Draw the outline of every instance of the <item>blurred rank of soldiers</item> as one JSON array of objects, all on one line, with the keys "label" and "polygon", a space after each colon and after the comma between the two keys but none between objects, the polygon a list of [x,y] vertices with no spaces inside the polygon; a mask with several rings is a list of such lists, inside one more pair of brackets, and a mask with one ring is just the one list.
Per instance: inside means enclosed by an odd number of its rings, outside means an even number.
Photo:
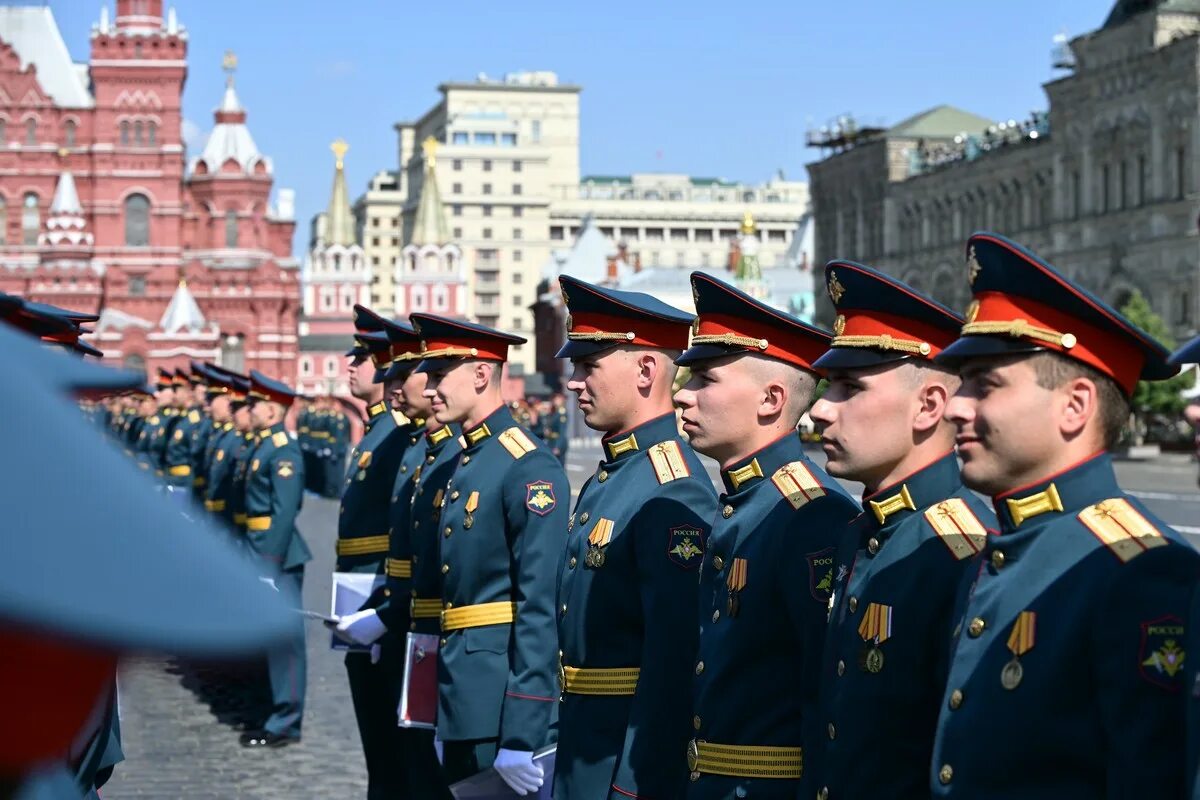
[{"label": "blurred rank of soldiers", "polygon": [[130,423],[130,434],[135,437],[132,441],[131,448],[139,468],[153,476],[157,468],[156,452],[153,445],[158,441],[163,420],[159,413],[160,399],[163,395],[164,386],[160,377],[153,386],[134,394],[136,404],[138,421]]},{"label": "blurred rank of soldiers", "polygon": [[[366,432],[351,453],[343,490],[338,527],[336,570],[340,571],[369,572],[386,577],[384,568],[389,549],[391,495],[404,453],[414,444],[425,422],[411,422],[397,412],[395,418],[385,398],[383,381],[392,361],[392,344],[389,335],[392,331],[416,339],[409,325],[393,322],[362,306],[354,306],[357,333],[350,355],[349,384],[351,393],[368,406]],[[368,796],[371,800],[407,796],[406,765],[402,759],[403,735],[398,727],[394,694],[395,652],[389,650],[387,662],[380,661],[381,649],[372,648],[372,652],[352,651],[346,655],[345,663],[368,772]],[[336,628],[337,635],[353,643],[370,646],[387,631],[375,608],[382,599],[380,591],[355,613],[343,616]]]},{"label": "blurred rank of soldiers", "polygon": [[[189,375],[193,401],[192,409],[197,417],[190,430],[190,459],[193,470],[192,486],[195,498],[199,504],[203,503],[207,478],[207,465],[204,458],[208,441],[213,431],[213,422],[209,405],[210,398],[209,385],[211,379],[206,366],[200,362],[191,361]],[[193,412],[189,412],[190,419]]]},{"label": "blurred rank of soldiers", "polygon": [[144,461],[146,469],[152,472],[156,478],[163,479],[167,444],[177,417],[176,398],[173,372],[159,367],[157,380],[155,384],[155,412],[142,431],[146,434],[144,443],[140,443],[139,448],[145,454]]},{"label": "blurred rank of soldiers", "polygon": [[232,467],[229,475],[228,500],[226,507],[227,516],[237,534],[237,541],[245,547],[249,547],[245,534],[246,515],[245,508],[245,487],[253,452],[258,442],[258,435],[251,412],[250,390],[251,382],[249,376],[233,375],[231,398],[235,437],[232,450],[226,453],[226,458],[232,458]]},{"label": "blurred rank of soldiers", "polygon": [[689,798],[812,797],[811,773],[823,733],[817,708],[820,666],[836,548],[857,508],[846,493],[804,455],[796,425],[811,401],[818,378],[813,363],[829,346],[829,334],[773,309],[738,290],[697,271],[691,279],[698,317],[690,347],[676,363],[691,368],[690,379],[674,398],[682,410],[682,427],[696,450],[720,463],[723,487],[700,577],[699,653],[694,663],[692,738],[686,753],[690,773]]},{"label": "blurred rank of soldiers", "polygon": [[171,380],[173,389],[171,410],[163,435],[165,442],[163,449],[163,478],[166,485],[180,491],[191,492],[193,484],[192,445],[192,431],[202,421],[199,412],[192,406],[193,396],[189,373],[181,368],[174,371]]},{"label": "blurred rank of soldiers", "polygon": [[[809,412],[821,435],[830,475],[864,483],[863,512],[854,521],[838,552],[821,684],[821,719],[827,741],[815,780],[818,798],[913,798],[925,794],[938,710],[943,691],[954,601],[965,575],[973,576],[989,533],[996,532],[995,515],[962,483],[954,450],[955,426],[943,417],[948,402],[960,385],[957,373],[931,361],[958,336],[963,318],[894,279],[857,263],[835,261],[826,266],[826,283],[837,314],[831,349],[813,364],[828,377],[829,387]],[[871,753],[871,769],[864,769],[863,753]]]},{"label": "blurred rank of soldiers", "polygon": [[[256,437],[250,450],[244,490],[245,540],[263,576],[272,580],[277,589],[294,608],[301,607],[304,565],[312,555],[295,525],[303,499],[303,463],[298,446],[284,428],[283,419],[295,395],[289,386],[251,370],[248,396]],[[303,618],[297,613],[292,635],[285,646],[270,650],[267,657],[273,709],[260,728],[241,734],[240,742],[244,747],[269,748],[284,746],[300,740],[306,685],[306,663]]]},{"label": "blurred rank of soldiers", "polygon": [[323,494],[328,497],[335,498],[340,497],[343,480],[348,469],[347,454],[351,444],[352,431],[349,419],[335,398],[329,397],[325,400],[327,408],[322,427],[324,431],[323,441],[325,445],[322,455],[322,462],[325,476]]},{"label": "blurred rank of soldiers", "polygon": [[1177,797],[1184,793],[1185,731],[1182,693],[1190,597],[1200,568],[1200,553],[1118,486],[1109,454],[1129,418],[1129,400],[1139,380],[1162,380],[1176,373],[1162,344],[1023,247],[995,234],[979,233],[967,242],[967,274],[974,297],[960,336],[938,359],[959,369],[963,384],[945,414],[956,426],[963,481],[968,487],[992,496],[1001,532],[986,541],[981,568],[959,596],[947,683],[940,709],[929,783],[933,796],[974,798]]},{"label": "blurred rank of soldiers", "polygon": [[[687,346],[692,317],[645,294],[608,290],[564,276],[559,278],[567,314],[567,341],[557,355],[573,363],[567,389],[575,393],[586,425],[602,433],[603,459],[583,486],[569,521],[566,552],[559,569],[557,601],[562,693],[554,797],[560,800],[632,797],[681,798],[688,781],[684,755],[691,731],[690,688],[698,628],[688,622],[696,613],[699,570],[716,507],[716,492],[698,457],[680,437],[671,396],[677,369],[673,361]],[[566,410],[551,408],[548,415],[553,422]]]},{"label": "blurred rank of soldiers", "polygon": [[553,741],[552,728],[557,704],[554,569],[561,555],[570,489],[562,467],[545,446],[515,422],[501,395],[501,377],[509,346],[526,340],[481,326],[430,315],[414,314],[411,319],[423,342],[423,358],[417,369],[429,374],[426,392],[438,422],[462,424],[465,447],[442,497],[440,568],[444,580],[440,646],[438,735],[444,744],[444,765],[450,783],[493,765],[506,784],[523,794],[535,791],[544,781],[543,768],[532,760],[535,751]]},{"label": "blurred rank of soldiers", "polygon": [[565,398],[561,392],[555,392],[551,400],[546,402],[543,412],[539,418],[539,426],[543,440],[550,446],[552,452],[561,463],[565,464],[569,445],[568,412],[565,403]]},{"label": "blurred rank of soldiers", "polygon": [[[239,451],[247,445],[246,434],[249,430],[249,411],[246,405],[247,397],[239,388],[239,380],[242,376],[209,369],[210,411],[214,427],[208,439],[203,459],[205,466],[204,505],[207,510],[225,523],[226,528],[240,541],[241,537],[240,526],[233,524],[233,492],[235,472]],[[240,411],[243,415],[243,424],[240,430],[234,419]]]},{"label": "blurred rank of soldiers", "polygon": [[391,491],[389,514],[389,549],[386,564],[386,586],[374,609],[375,620],[366,612],[355,620],[345,620],[341,627],[356,640],[368,644],[381,634],[373,649],[390,681],[388,697],[376,711],[380,724],[388,726],[395,781],[392,796],[418,799],[450,797],[434,746],[433,731],[398,726],[397,710],[403,691],[407,631],[438,634],[441,609],[441,577],[438,558],[437,518],[446,485],[461,450],[457,437],[458,426],[441,424],[433,417],[430,399],[423,395],[428,376],[414,369],[420,358],[420,339],[410,327],[389,324],[386,332],[391,346],[391,363],[383,375],[385,392],[393,410],[414,422],[403,431],[409,440]]}]

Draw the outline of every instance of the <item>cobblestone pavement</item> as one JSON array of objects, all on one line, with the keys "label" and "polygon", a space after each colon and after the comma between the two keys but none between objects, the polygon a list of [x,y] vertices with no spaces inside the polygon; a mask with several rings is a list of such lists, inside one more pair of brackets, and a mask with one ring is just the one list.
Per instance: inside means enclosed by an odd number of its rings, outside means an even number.
[{"label": "cobblestone pavement", "polygon": [[[364,798],[366,777],[341,655],[328,650],[328,634],[316,623],[309,623],[307,705],[302,743],[268,752],[243,750],[237,743],[240,726],[254,712],[256,678],[254,665],[217,665],[141,659],[124,664],[120,678],[125,756],[103,794],[106,800],[129,798],[232,800],[271,798]],[[1148,462],[1118,462],[1118,474],[1124,486],[1141,497],[1168,522],[1185,529],[1200,544],[1200,524],[1200,495],[1196,491],[1196,466],[1185,456],[1165,456]],[[305,574],[305,605],[313,610],[328,608],[337,502],[307,495],[299,526],[315,555]],[[595,444],[572,450],[567,471],[575,494],[601,457]],[[711,477],[718,479],[717,468],[706,460]],[[820,451],[809,451],[820,464]],[[847,484],[856,495],[862,487]]]}]

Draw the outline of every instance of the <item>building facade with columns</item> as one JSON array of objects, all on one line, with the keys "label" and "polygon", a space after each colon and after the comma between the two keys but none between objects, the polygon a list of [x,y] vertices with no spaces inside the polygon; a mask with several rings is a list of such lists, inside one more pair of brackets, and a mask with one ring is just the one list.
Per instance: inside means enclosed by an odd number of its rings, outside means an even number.
[{"label": "building facade with columns", "polygon": [[273,165],[256,147],[232,81],[233,59],[227,60],[230,77],[204,151],[186,163],[181,133],[181,98],[187,70],[188,32],[159,0],[118,0],[113,18],[106,5],[91,32],[89,61],[73,63],[50,8],[40,6],[0,7],[0,290],[102,316],[89,340],[109,358],[135,368],[182,365],[192,358],[216,361],[236,369],[256,368],[292,381],[295,374],[299,297],[298,264],[290,257],[294,199],[290,190],[279,190],[272,206]]},{"label": "building facade with columns", "polygon": [[969,296],[963,249],[966,238],[977,229],[995,230],[1023,243],[1118,308],[1137,289],[1181,338],[1196,331],[1200,285],[1200,236],[1197,155],[1200,150],[1200,3],[1195,0],[1118,0],[1099,29],[1071,40],[1053,59],[1060,75],[1044,85],[1050,108],[1026,120],[992,121],[942,106],[891,128],[861,129],[845,123],[810,140],[832,152],[809,168],[816,226],[816,261],[850,257],[883,268],[955,307],[964,308]]}]

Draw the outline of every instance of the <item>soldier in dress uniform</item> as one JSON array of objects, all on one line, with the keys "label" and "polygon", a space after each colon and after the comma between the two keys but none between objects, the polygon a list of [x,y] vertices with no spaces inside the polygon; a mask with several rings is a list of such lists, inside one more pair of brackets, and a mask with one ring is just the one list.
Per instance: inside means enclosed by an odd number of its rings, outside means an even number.
[{"label": "soldier in dress uniform", "polygon": [[[822,435],[827,471],[835,477],[864,483],[863,513],[854,520],[838,554],[821,684],[821,718],[827,738],[815,780],[818,798],[912,798],[926,793],[938,708],[942,695],[955,597],[966,573],[974,574],[988,533],[996,530],[995,516],[962,482],[954,449],[955,427],[943,417],[947,403],[960,386],[957,373],[932,361],[959,333],[963,318],[900,282],[860,264],[836,260],[825,267],[826,286],[837,313],[831,349],[815,362],[830,384],[808,413]],[[863,769],[863,753],[872,753],[871,769]]]},{"label": "soldier in dress uniform", "polygon": [[204,461],[207,466],[204,490],[204,507],[213,515],[224,522],[227,529],[240,540],[241,529],[233,524],[232,491],[238,448],[245,440],[242,432],[237,430],[234,420],[236,410],[244,406],[247,398],[238,388],[237,376],[229,373],[212,371],[210,390],[213,394],[210,406],[214,429],[208,439]]},{"label": "soldier in dress uniform", "polygon": [[245,537],[246,514],[245,509],[245,486],[253,451],[257,443],[258,437],[251,414],[249,394],[251,382],[248,376],[234,375],[232,379],[231,406],[236,436],[231,450],[226,455],[232,462],[227,493],[226,513],[236,533],[235,539],[245,547],[249,547]]},{"label": "soldier in dress uniform", "polygon": [[327,400],[329,405],[325,425],[326,430],[324,460],[325,479],[324,494],[328,497],[339,497],[347,468],[347,451],[351,449],[351,428],[348,418],[335,398],[331,397]]},{"label": "soldier in dress uniform", "polygon": [[[683,754],[691,734],[690,687],[698,629],[689,623],[697,607],[697,578],[716,505],[716,492],[698,457],[679,435],[672,398],[676,359],[686,348],[693,317],[646,294],[605,289],[560,275],[561,292],[568,310],[566,342],[557,355],[573,363],[567,389],[575,393],[586,425],[602,433],[603,459],[583,486],[568,524],[566,553],[560,564],[557,595],[562,689],[554,795],[559,800],[631,797],[682,797],[688,778]],[[549,416],[556,419],[566,409],[550,409]]]},{"label": "soldier in dress uniform", "polygon": [[192,387],[193,402],[192,406],[199,418],[192,425],[190,440],[190,458],[193,471],[193,493],[198,503],[203,503],[206,480],[206,465],[204,456],[209,438],[213,430],[213,423],[209,406],[210,395],[208,390],[210,379],[206,365],[194,360],[190,364],[190,380]]},{"label": "soldier in dress uniform", "polygon": [[423,341],[424,358],[416,368],[429,374],[426,392],[438,422],[462,424],[465,447],[442,499],[440,568],[443,578],[442,638],[439,651],[439,700],[438,733],[444,744],[444,763],[450,783],[490,766],[519,793],[533,792],[544,782],[543,768],[532,760],[533,752],[553,741],[551,727],[557,702],[554,570],[561,555],[570,488],[562,467],[545,446],[516,424],[501,395],[501,372],[510,346],[526,340],[481,326],[430,315],[414,314],[411,319]]},{"label": "soldier in dress uniform", "polygon": [[824,733],[817,708],[820,665],[836,548],[857,508],[845,492],[805,456],[796,426],[811,400],[818,378],[813,362],[829,348],[830,334],[786,315],[704,273],[690,276],[698,315],[691,346],[676,362],[691,369],[690,379],[676,395],[684,431],[697,451],[719,462],[723,487],[700,575],[700,636],[693,681],[693,737],[686,754],[690,775],[688,798],[813,797],[811,770]]},{"label": "soldier in dress uniform", "polygon": [[136,438],[133,443],[134,456],[138,467],[154,478],[157,462],[157,454],[154,448],[155,443],[159,441],[162,418],[159,414],[159,402],[164,393],[161,378],[152,386],[148,386],[138,396],[137,412],[141,421],[136,426]]},{"label": "soldier in dress uniform", "polygon": [[[401,415],[397,421],[385,399],[383,379],[392,362],[391,331],[416,338],[410,326],[383,318],[363,306],[355,306],[357,342],[368,354],[354,356],[349,369],[350,392],[369,406],[365,433],[352,452],[343,490],[337,542],[337,571],[371,572],[382,576],[389,548],[390,499],[403,456],[422,428]],[[361,651],[351,651],[344,657],[368,774],[368,799],[406,796],[407,786],[405,767],[398,750],[403,746],[397,724],[393,689],[395,666],[390,659],[385,664]],[[353,643],[371,645],[387,630],[374,609],[380,598],[373,598],[358,612],[341,617],[335,633]]]},{"label": "soldier in dress uniform", "polygon": [[[283,596],[295,607],[301,607],[304,564],[311,559],[311,553],[295,526],[303,498],[303,464],[299,448],[284,429],[286,410],[295,396],[291,388],[256,371],[251,371],[249,399],[258,440],[253,448],[245,483],[245,536],[264,576],[270,578]],[[272,714],[259,729],[243,733],[239,740],[243,746],[267,748],[284,746],[300,740],[306,681],[306,662],[303,618],[297,613],[292,635],[286,646],[269,651],[267,661],[273,704]]]},{"label": "soldier in dress uniform", "polygon": [[563,394],[557,391],[553,396],[540,420],[540,427],[543,433],[543,438],[550,447],[552,452],[561,463],[565,464],[569,445],[568,414]]},{"label": "soldier in dress uniform", "polygon": [[164,478],[165,453],[171,430],[174,424],[176,408],[176,397],[173,372],[159,367],[157,380],[155,384],[156,420],[146,429],[147,437],[146,448],[148,469],[152,471],[154,476],[160,480]]},{"label": "soldier in dress uniform", "polygon": [[1184,710],[1180,701],[1189,600],[1200,568],[1200,555],[1176,533],[1118,487],[1109,454],[1129,416],[1129,401],[1138,380],[1161,380],[1176,373],[1160,343],[1026,249],[996,234],[978,233],[968,240],[967,271],[974,297],[960,336],[938,359],[957,366],[964,383],[945,414],[955,424],[964,484],[992,496],[1001,531],[984,545],[982,568],[959,596],[946,690],[940,707],[930,778],[932,796],[982,798],[1179,797],[1184,790]]},{"label": "soldier in dress uniform", "polygon": [[163,435],[163,480],[166,485],[181,491],[185,489],[190,492],[193,481],[193,471],[191,457],[192,430],[200,421],[199,414],[191,407],[192,395],[189,373],[182,369],[177,369],[170,376],[172,387],[172,402]]}]

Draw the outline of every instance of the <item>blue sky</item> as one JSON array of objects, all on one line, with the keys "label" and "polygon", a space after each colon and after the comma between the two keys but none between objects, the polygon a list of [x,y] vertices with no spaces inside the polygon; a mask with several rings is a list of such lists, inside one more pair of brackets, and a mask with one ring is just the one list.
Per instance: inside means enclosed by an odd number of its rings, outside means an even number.
[{"label": "blue sky", "polygon": [[[865,122],[892,122],[944,102],[993,118],[1019,118],[1046,105],[1041,84],[1052,76],[1048,58],[1053,34],[1080,35],[1101,25],[1113,0],[1008,0],[1004,2],[929,0],[911,4],[879,0],[655,3],[614,0],[604,3],[521,2],[515,3],[414,3],[397,0],[175,0],[179,18],[189,31],[189,74],[184,97],[184,118],[207,132],[223,88],[222,54],[231,48],[241,60],[236,83],[257,145],[275,161],[276,184],[297,190],[297,255],[307,243],[307,220],[328,201],[332,172],[331,140],[341,136],[351,144],[346,166],[352,194],[360,194],[376,170],[396,168],[395,121],[415,118],[436,102],[438,83],[525,69],[555,70],[563,81],[581,84],[581,167],[585,175],[667,170],[746,181],[765,180],[781,167],[789,177],[802,176],[817,153],[804,147],[805,131],[847,111]],[[87,60],[89,29],[100,13],[98,0],[52,0],[51,5],[74,59]]]}]

